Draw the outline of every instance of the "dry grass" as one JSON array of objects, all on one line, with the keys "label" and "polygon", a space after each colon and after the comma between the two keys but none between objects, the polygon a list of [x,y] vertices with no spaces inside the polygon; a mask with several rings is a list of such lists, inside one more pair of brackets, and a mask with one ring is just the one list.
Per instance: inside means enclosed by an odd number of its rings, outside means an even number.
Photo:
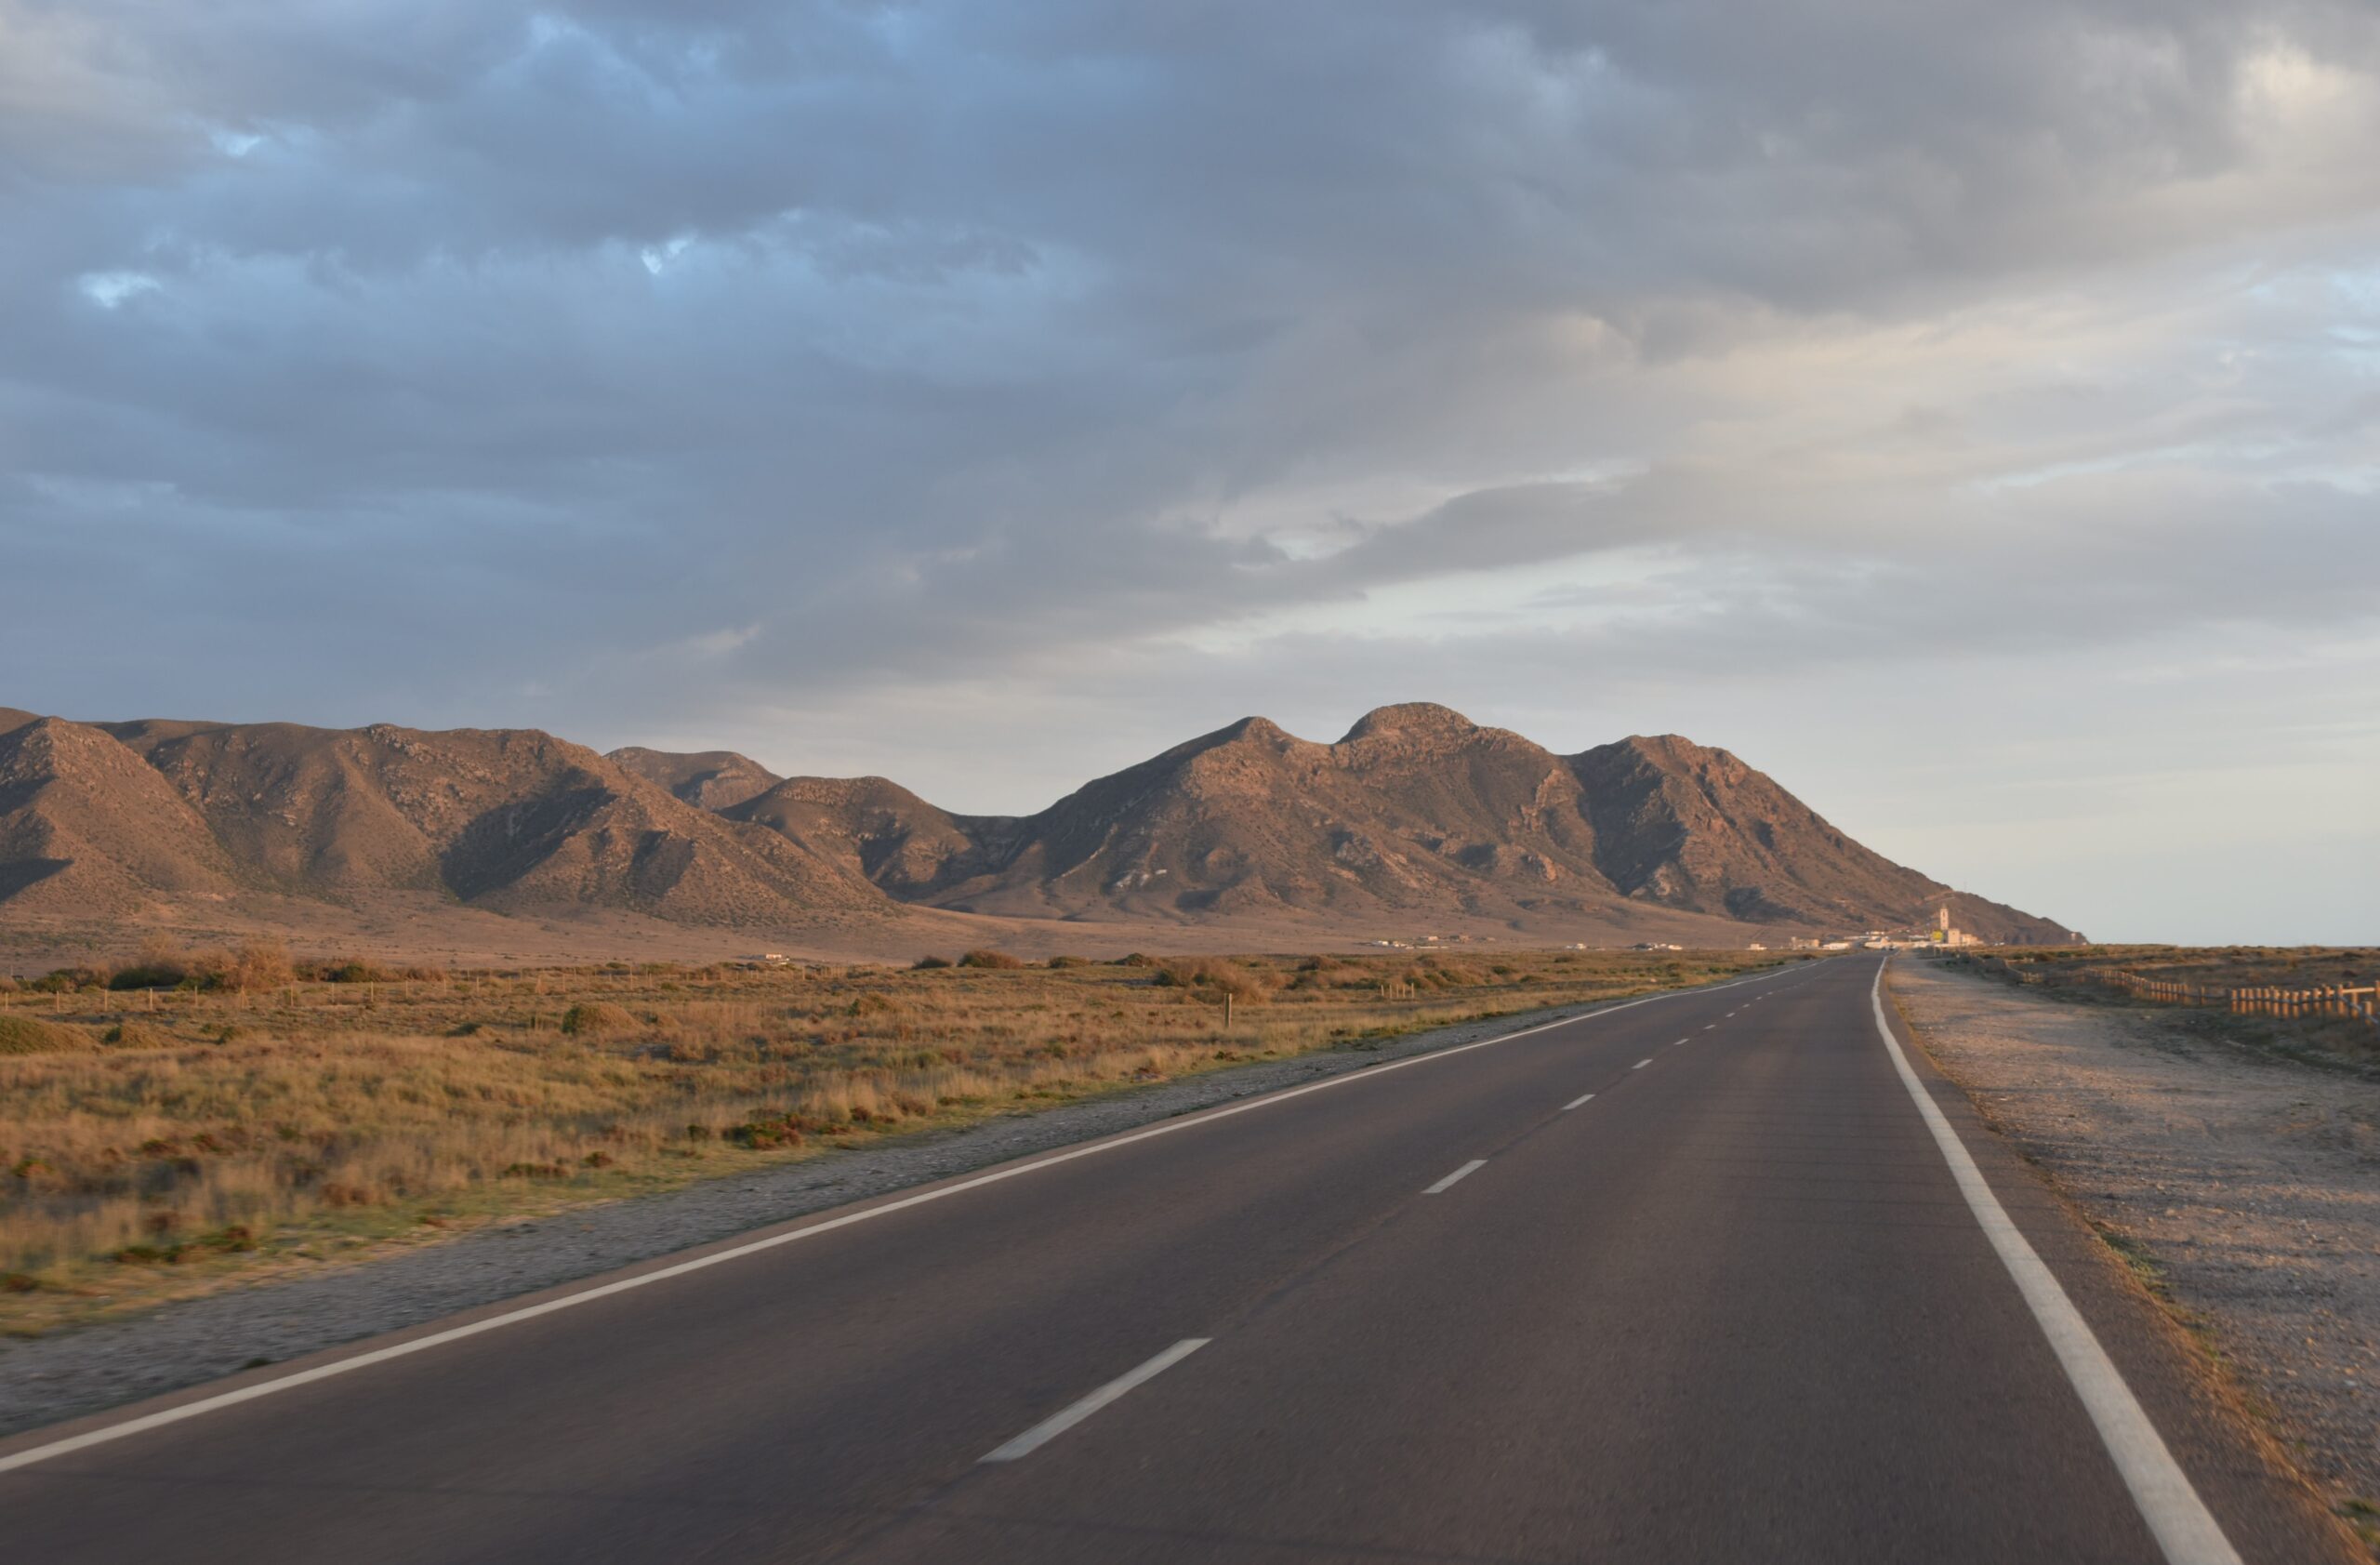
[{"label": "dry grass", "polygon": [[2164,946],[2103,946],[2081,948],[2001,948],[1987,953],[1953,953],[1937,960],[2018,982],[2046,996],[2076,1003],[2165,1009],[2198,1029],[2234,1041],[2290,1054],[2325,1055],[2365,1067],[2380,1061],[2380,1031],[2360,1018],[2322,1015],[2285,1017],[2232,1014],[2219,1007],[2176,1004],[2136,997],[2106,981],[2106,974],[2126,971],[2170,982],[2219,988],[2270,987],[2291,989],[2370,987],[2380,975],[2380,950],[2370,948],[2187,948]]},{"label": "dry grass", "polygon": [[[1691,983],[1784,960],[1781,953],[1561,953],[1359,959],[1239,958],[1027,967],[611,968],[391,976],[325,965],[348,981],[138,990],[20,985],[0,995],[0,1032],[46,1052],[0,1052],[0,1330],[29,1332],[292,1265],[853,1145],[890,1132],[960,1122],[1245,1060],[1367,1042],[1461,1020]],[[143,953],[162,978],[172,960]],[[1238,1002],[1226,1031],[1220,999]]]}]

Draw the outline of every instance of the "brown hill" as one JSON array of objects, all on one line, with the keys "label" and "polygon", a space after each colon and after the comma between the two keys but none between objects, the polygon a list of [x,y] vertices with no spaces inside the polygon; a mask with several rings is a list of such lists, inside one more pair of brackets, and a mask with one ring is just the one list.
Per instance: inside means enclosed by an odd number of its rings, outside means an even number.
[{"label": "brown hill", "polygon": [[803,777],[783,780],[766,791],[726,810],[730,818],[772,829],[905,901],[926,901],[953,885],[988,872],[1017,824],[1009,817],[954,817],[884,777],[845,779]]},{"label": "brown hill", "polygon": [[1854,842],[1782,789],[1730,754],[1673,736],[1626,739],[1567,758],[1436,705],[1382,707],[1329,746],[1299,739],[1262,718],[1246,719],[1089,785],[1029,818],[972,817],[948,814],[882,780],[792,779],[733,812],[852,865],[897,898],[957,910],[1017,917],[1199,922],[1223,918],[1488,920],[1534,925],[1608,916],[1633,904],[1748,922],[1843,930],[1918,926],[1948,896],[1960,925],[1996,938],[2051,940],[2064,934],[2043,920],[1950,890]]},{"label": "brown hill", "polygon": [[[107,777],[129,813],[154,814],[167,802],[243,883],[257,889],[345,898],[379,890],[425,891],[499,910],[578,907],[618,908],[694,923],[780,923],[879,909],[881,898],[863,882],[813,857],[781,836],[736,825],[688,805],[590,750],[534,730],[423,732],[382,724],[356,730],[151,721],[82,729],[118,757]],[[123,863],[135,834],[121,820],[83,835],[74,862]],[[135,878],[156,890],[184,889],[178,879],[135,866]]]},{"label": "brown hill", "polygon": [[725,811],[768,790],[783,779],[750,759],[734,751],[720,750],[688,753],[665,752],[639,747],[627,747],[610,751],[606,758],[626,770],[661,787],[684,802],[713,811]]},{"label": "brown hill", "polygon": [[227,895],[237,889],[234,868],[196,811],[139,757],[97,727],[0,710],[0,900],[20,910],[76,916],[123,913],[138,908],[157,891]]},{"label": "brown hill", "polygon": [[1581,783],[1596,839],[1598,863],[1622,895],[1676,908],[1747,920],[1846,928],[1932,925],[1930,915],[1948,902],[1957,926],[1998,940],[2063,941],[2064,929],[2008,907],[1950,889],[1851,840],[1779,785],[1726,750],[1703,747],[1677,736],[1632,737],[1567,758]]}]

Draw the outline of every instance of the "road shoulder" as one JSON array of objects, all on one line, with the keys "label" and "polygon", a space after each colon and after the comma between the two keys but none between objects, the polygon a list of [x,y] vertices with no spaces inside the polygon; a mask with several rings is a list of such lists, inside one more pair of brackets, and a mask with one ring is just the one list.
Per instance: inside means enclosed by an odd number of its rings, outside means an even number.
[{"label": "road shoulder", "polygon": [[[1993,982],[1905,960],[1893,963],[1887,991],[1924,1054],[1974,1119],[1977,1156],[1999,1149],[1995,1185],[2029,1185],[2050,1192],[2069,1215],[2062,1227],[2099,1241],[2061,1245],[2058,1276],[2095,1301],[2084,1306],[2129,1376],[2169,1382],[2175,1363],[2198,1385],[2164,1386],[2160,1422],[2177,1446],[2199,1445],[2199,1462],[2228,1467],[2235,1513],[2246,1495],[2277,1519],[2292,1488],[2335,1530],[2352,1526],[2372,1545],[2370,1499],[2380,1481],[2380,1400],[2371,1387],[2380,1315],[2380,1209],[2375,1207],[2372,1125],[2380,1122],[2380,1087],[2190,1038],[2159,1015],[2053,1002]],[[2236,1424],[2275,1479],[2257,1484],[2241,1466],[2240,1440],[2219,1438],[2222,1423]],[[2235,1539],[2251,1558],[2270,1552]]]}]

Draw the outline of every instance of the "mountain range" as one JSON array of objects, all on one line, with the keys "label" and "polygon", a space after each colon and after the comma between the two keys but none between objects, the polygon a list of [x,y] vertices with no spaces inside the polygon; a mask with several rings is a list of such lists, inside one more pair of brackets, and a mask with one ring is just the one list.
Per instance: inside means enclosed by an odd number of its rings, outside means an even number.
[{"label": "mountain range", "polygon": [[536,730],[339,729],[166,721],[85,723],[0,708],[0,922],[154,918],[170,908],[271,900],[284,922],[311,903],[352,908],[392,895],[509,915],[601,910],[718,929],[840,930],[857,938],[924,912],[1024,925],[1226,927],[1321,936],[1456,926],[1537,935],[1686,932],[1699,939],[1926,925],[1946,901],[1960,926],[2003,941],[2064,941],[2061,925],[1950,888],[1866,849],[1737,756],[1673,736],[1627,738],[1566,756],[1435,705],[1380,708],[1331,745],[1300,739],[1262,718],[1248,718],[1089,784],[1031,816],[968,816],[943,810],[886,778],[783,777],[734,752],[672,753],[633,747],[603,755]]}]

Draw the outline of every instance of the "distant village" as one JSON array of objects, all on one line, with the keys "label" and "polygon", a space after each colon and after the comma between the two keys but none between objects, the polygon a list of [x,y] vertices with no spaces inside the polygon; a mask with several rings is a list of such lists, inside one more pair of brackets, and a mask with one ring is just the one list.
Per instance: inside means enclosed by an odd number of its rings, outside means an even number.
[{"label": "distant village", "polygon": [[[1885,950],[1977,946],[1989,944],[1977,934],[1957,928],[1952,922],[1947,904],[1940,908],[1933,928],[1917,933],[1870,930],[1858,935],[1840,938],[1790,937],[1785,949],[1848,950],[1856,946],[1871,950]],[[1747,948],[1758,951],[1768,948],[1764,943],[1752,942]]]},{"label": "distant village", "polygon": [[[1890,950],[1983,946],[1991,943],[1974,932],[1958,928],[1952,922],[1947,903],[1940,908],[1932,928],[1914,931],[1871,930],[1841,936],[1790,936],[1776,949],[1844,951],[1855,948]],[[1424,935],[1407,938],[1379,938],[1362,942],[1367,946],[1387,949],[1424,949],[1475,942],[1481,936]],[[1687,948],[1675,942],[1641,941],[1626,948],[1636,951],[1682,951]],[[1593,948],[1582,942],[1571,942],[1556,948],[1583,951]],[[1745,948],[1759,952],[1772,948],[1769,942],[1752,941]]]},{"label": "distant village", "polygon": [[[1916,932],[1874,930],[1841,936],[1789,936],[1777,949],[1841,951],[1852,949],[1890,950],[1971,947],[1991,944],[1979,935],[1953,925],[1947,904],[1940,908],[1933,927]],[[1466,934],[1450,935],[1427,934],[1406,937],[1382,937],[1360,942],[1366,947],[1393,950],[1426,950],[1495,942],[1498,937]],[[782,952],[756,953],[740,959],[742,965],[754,969],[793,966],[793,959]],[[1642,941],[1626,948],[1639,952],[1683,951],[1688,948],[1677,942]],[[1584,942],[1568,942],[1554,948],[1580,951],[1599,948]],[[1771,944],[1753,940],[1745,948],[1755,952],[1770,949]],[[2071,938],[2082,944],[2084,938],[2077,933]]]}]

